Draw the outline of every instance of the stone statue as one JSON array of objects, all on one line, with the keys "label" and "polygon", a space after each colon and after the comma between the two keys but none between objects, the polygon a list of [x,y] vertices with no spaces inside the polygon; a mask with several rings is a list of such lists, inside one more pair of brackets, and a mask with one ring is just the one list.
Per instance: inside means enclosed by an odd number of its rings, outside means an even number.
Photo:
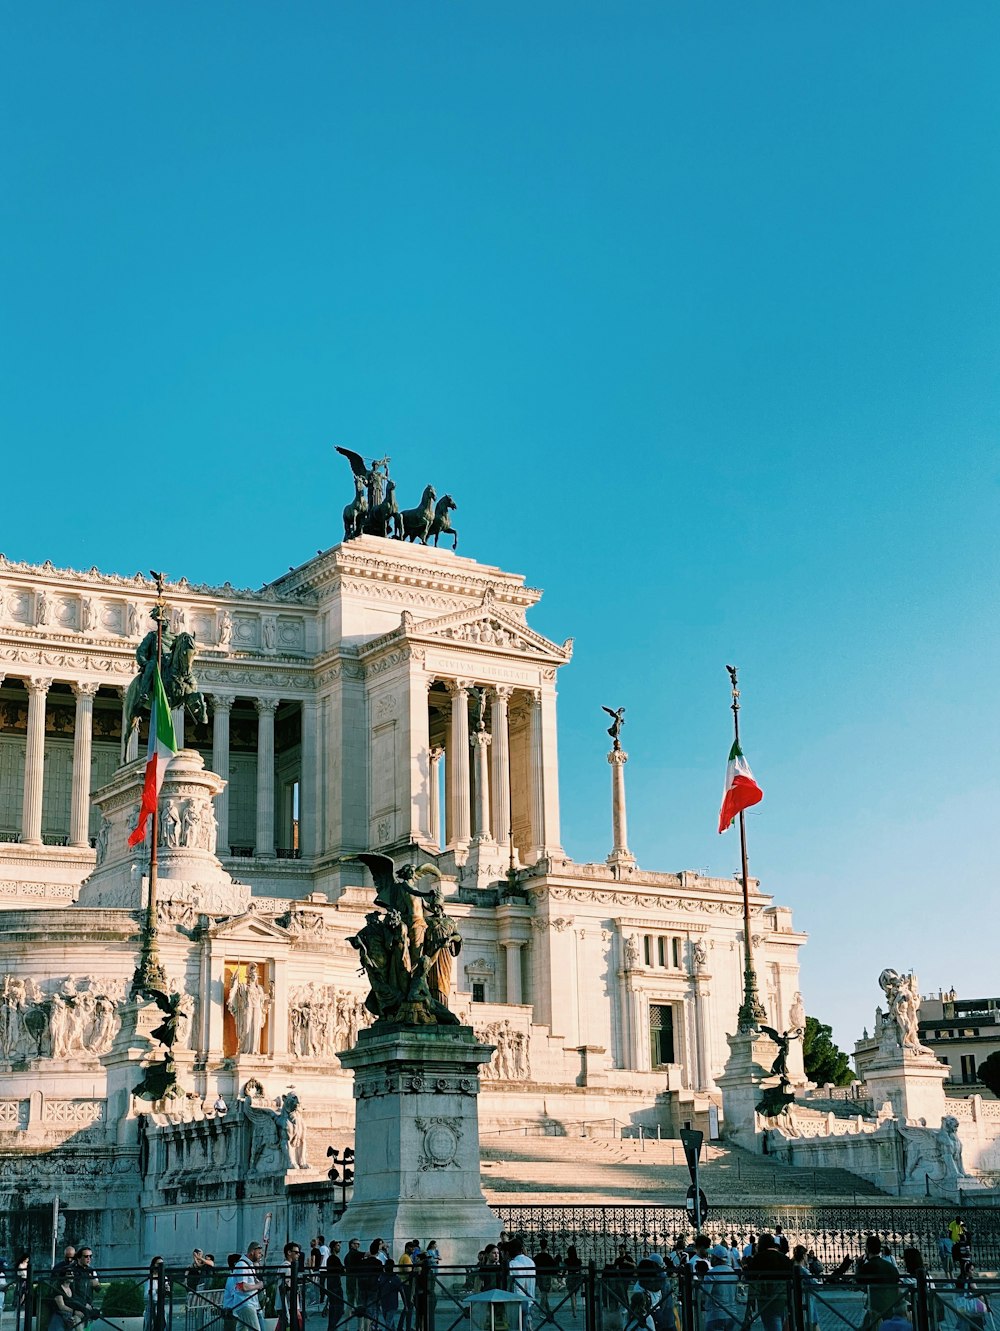
[{"label": "stone statue", "polygon": [[181,824],[180,845],[190,848],[200,848],[203,840],[203,822],[200,802],[194,799],[187,799],[181,817]]},{"label": "stone statue", "polygon": [[795,991],[789,1013],[789,1018],[790,1026],[794,1029],[799,1029],[804,1032],[806,1024],[806,1014],[803,999],[801,992]]},{"label": "stone statue", "polygon": [[901,1049],[916,1054],[933,1052],[920,1044],[918,1017],[920,998],[916,991],[913,975],[905,976],[888,967],[879,975],[879,984],[888,999],[888,1020],[894,1025],[897,1042]]},{"label": "stone statue", "polygon": [[96,866],[101,865],[106,857],[111,824],[107,817],[103,817],[96,836]]},{"label": "stone statue", "polygon": [[296,1168],[308,1168],[306,1139],[307,1131],[297,1095],[289,1091],[283,1098],[280,1110],[254,1104],[248,1096],[241,1101],[244,1115],[251,1127],[250,1169],[262,1173],[284,1172]]},{"label": "stone statue", "polygon": [[620,735],[624,725],[625,707],[612,709],[602,705],[602,709],[612,718],[612,724],[607,731],[612,740],[613,746],[613,751],[617,752],[621,750]]},{"label": "stone statue", "polygon": [[128,637],[135,637],[140,633],[141,619],[139,607],[135,602],[129,602],[127,607],[126,618],[126,632]]},{"label": "stone statue", "polygon": [[0,1002],[0,1050],[8,1061],[16,1058],[21,1049],[24,1032],[23,1017],[29,1005],[25,981],[19,976],[5,975]]},{"label": "stone statue", "polygon": [[964,1167],[962,1145],[958,1135],[959,1125],[958,1119],[950,1114],[942,1118],[941,1126],[936,1135],[937,1142],[944,1171],[945,1180],[952,1181],[969,1176]]},{"label": "stone statue", "polygon": [[49,621],[51,601],[45,588],[41,588],[36,595],[35,602],[35,626],[46,626]]},{"label": "stone statue", "polygon": [[264,649],[268,651],[273,651],[276,647],[276,624],[273,616],[265,616],[262,623],[262,640]]},{"label": "stone statue", "polygon": [[628,966],[634,966],[639,964],[640,955],[637,935],[631,934],[625,939],[625,961]]},{"label": "stone statue", "polygon": [[[364,1004],[376,1019],[415,1025],[432,1024],[456,1024],[458,1019],[448,1010],[441,986],[450,984],[453,958],[458,952],[462,941],[452,920],[444,914],[438,889],[421,890],[415,883],[427,876],[441,877],[434,866],[404,864],[397,874],[391,858],[373,852],[344,858],[360,860],[369,870],[376,885],[375,905],[386,913],[369,912],[365,926],[348,941],[357,951],[372,988]],[[431,903],[425,917],[423,901]]]},{"label": "stone statue", "polygon": [[705,940],[699,938],[694,942],[693,949],[693,955],[695,970],[700,971],[704,970],[707,966],[708,962],[708,948]]},{"label": "stone statue", "polygon": [[272,1001],[258,981],[258,965],[252,962],[247,965],[246,979],[240,979],[238,973],[233,978],[226,1006],[235,1021],[239,1053],[259,1053],[265,1020]]},{"label": "stone statue", "polygon": [[219,646],[227,647],[231,644],[234,624],[233,617],[228,609],[223,609],[219,620],[218,637]]},{"label": "stone statue", "polygon": [[181,824],[180,813],[177,803],[173,800],[169,800],[163,814],[161,836],[161,843],[168,848],[178,848],[181,843]]},{"label": "stone statue", "polygon": [[81,603],[80,620],[80,627],[82,632],[88,632],[94,628],[96,623],[96,607],[93,598],[88,596],[83,598]]},{"label": "stone statue", "polygon": [[[184,706],[195,722],[206,726],[208,721],[207,706],[192,671],[195,648],[194,635],[184,631],[174,632],[168,626],[164,612],[157,605],[150,611],[154,622],[162,622],[160,669],[167,701],[171,708]],[[155,627],[145,635],[134,653],[140,672],[129,685],[125,700],[126,720],[123,737],[123,752],[131,734],[139,725],[140,714],[149,710],[155,674],[157,647],[157,632]]]}]

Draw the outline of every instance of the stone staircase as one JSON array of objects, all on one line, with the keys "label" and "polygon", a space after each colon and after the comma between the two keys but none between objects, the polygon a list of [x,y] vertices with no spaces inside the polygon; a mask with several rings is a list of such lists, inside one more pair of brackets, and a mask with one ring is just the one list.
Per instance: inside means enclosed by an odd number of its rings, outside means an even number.
[{"label": "stone staircase", "polygon": [[[521,1136],[501,1133],[481,1135],[482,1182],[488,1201],[504,1204],[623,1204],[646,1202],[682,1205],[691,1181],[681,1145],[677,1140],[645,1140],[584,1137]],[[700,1183],[710,1201],[761,1206],[767,1202],[837,1204],[883,1195],[876,1187],[845,1170],[798,1168],[733,1147],[712,1145],[703,1151]]]}]

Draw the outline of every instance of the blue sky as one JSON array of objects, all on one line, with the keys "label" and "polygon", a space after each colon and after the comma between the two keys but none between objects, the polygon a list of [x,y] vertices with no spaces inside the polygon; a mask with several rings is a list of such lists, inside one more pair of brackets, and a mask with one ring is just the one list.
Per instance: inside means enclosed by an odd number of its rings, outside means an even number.
[{"label": "blue sky", "polygon": [[[577,644],[560,693],[564,844],[577,859],[602,858],[611,846],[603,704],[627,706],[631,845],[644,867],[734,872],[739,846],[714,830],[730,728],[725,662],[742,667],[744,745],[767,796],[749,823],[751,867],[812,935],[802,958],[806,1005],[847,1045],[871,1019],[882,966],[916,967],[924,991],[953,984],[966,996],[997,993],[997,574],[1000,129],[1000,12],[994,4],[450,3],[9,5],[0,19],[0,453],[6,498],[0,546],[9,557],[126,571],[161,565],[177,576],[258,585],[335,541],[350,486],[333,443],[391,457],[403,500],[412,504],[427,480],[455,495],[462,553],[517,570],[546,590],[534,627]],[[146,489],[155,464],[170,481],[171,525],[146,529]]]}]

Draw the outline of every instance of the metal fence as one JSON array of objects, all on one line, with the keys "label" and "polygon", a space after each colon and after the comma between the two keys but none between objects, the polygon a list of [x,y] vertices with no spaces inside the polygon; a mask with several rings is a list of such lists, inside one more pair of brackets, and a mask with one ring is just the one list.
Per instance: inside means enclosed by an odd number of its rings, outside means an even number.
[{"label": "metal fence", "polygon": [[[714,1241],[736,1239],[741,1249],[753,1235],[772,1230],[779,1224],[792,1244],[801,1243],[828,1266],[862,1253],[866,1235],[875,1234],[898,1255],[906,1246],[918,1249],[929,1269],[939,1266],[939,1244],[957,1211],[941,1206],[900,1206],[858,1203],[850,1206],[812,1206],[778,1203],[768,1206],[722,1205],[713,1209],[702,1228]],[[605,1264],[623,1243],[637,1256],[670,1251],[677,1237],[691,1234],[691,1219],[683,1207],[653,1204],[619,1205],[494,1205],[505,1232],[525,1234],[527,1248],[544,1236],[557,1252],[575,1244],[582,1259]],[[961,1213],[972,1236],[976,1264],[982,1270],[1000,1270],[1000,1209]]]},{"label": "metal fence", "polygon": [[59,1281],[24,1270],[8,1285],[0,1318],[1,1331],[174,1331],[541,1331],[764,1331],[999,1331],[993,1310],[1000,1312],[1000,1282],[979,1279],[964,1286],[922,1274],[872,1282],[849,1277],[815,1277],[797,1267],[787,1276],[769,1271],[756,1275],[719,1266],[700,1276],[689,1263],[676,1272],[668,1265],[618,1266],[542,1267],[529,1258],[527,1266],[449,1267],[424,1264],[398,1273],[399,1279],[359,1274],[338,1279],[285,1267],[260,1269],[260,1294],[227,1296],[225,1281],[187,1290],[181,1272],[102,1271],[99,1290],[81,1289],[79,1298],[57,1297]]}]

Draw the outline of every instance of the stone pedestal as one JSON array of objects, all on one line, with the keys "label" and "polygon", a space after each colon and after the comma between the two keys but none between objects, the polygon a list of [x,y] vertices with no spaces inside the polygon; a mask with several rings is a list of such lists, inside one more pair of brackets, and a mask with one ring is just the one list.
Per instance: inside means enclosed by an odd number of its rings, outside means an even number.
[{"label": "stone pedestal", "polygon": [[[174,756],[166,770],[159,803],[158,900],[163,909],[238,915],[247,910],[251,888],[233,881],[216,856],[216,826],[213,800],[223,789],[226,782],[205,767],[200,753],[183,749]],[[80,886],[79,905],[142,909],[146,904],[148,887],[149,831],[144,842],[129,848],[127,839],[137,820],[145,773],[145,760],[120,766],[110,783],[94,793],[94,802],[102,814],[95,870]]]},{"label": "stone pedestal", "polygon": [[770,1075],[769,1070],[775,1058],[776,1046],[770,1038],[757,1032],[744,1034],[727,1035],[730,1052],[724,1071],[715,1079],[723,1098],[724,1131],[726,1139],[751,1150],[757,1150],[756,1108],[767,1086],[776,1085],[778,1079]]},{"label": "stone pedestal", "polygon": [[629,756],[623,749],[616,747],[606,756],[612,770],[612,804],[613,848],[607,859],[607,865],[617,872],[630,870],[636,868],[636,860],[628,848],[627,839],[627,821],[624,774],[624,768]]},{"label": "stone pedestal", "polygon": [[949,1068],[931,1053],[918,1054],[899,1049],[892,1058],[881,1055],[865,1070],[865,1081],[869,1095],[877,1108],[887,1100],[891,1105],[895,1115],[902,1123],[921,1124],[936,1129],[940,1126],[946,1111],[946,1099],[942,1083],[950,1076]]},{"label": "stone pedestal", "polygon": [[479,1066],[489,1062],[495,1047],[479,1043],[469,1026],[406,1027],[378,1024],[361,1032],[354,1048],[339,1055],[341,1064],[355,1072],[356,1160],[353,1198],[332,1233],[346,1245],[350,1237],[383,1237],[394,1254],[413,1236],[437,1237],[444,1264],[475,1263],[479,1250],[499,1235],[500,1223],[487,1204],[481,1189],[478,1116]]}]

